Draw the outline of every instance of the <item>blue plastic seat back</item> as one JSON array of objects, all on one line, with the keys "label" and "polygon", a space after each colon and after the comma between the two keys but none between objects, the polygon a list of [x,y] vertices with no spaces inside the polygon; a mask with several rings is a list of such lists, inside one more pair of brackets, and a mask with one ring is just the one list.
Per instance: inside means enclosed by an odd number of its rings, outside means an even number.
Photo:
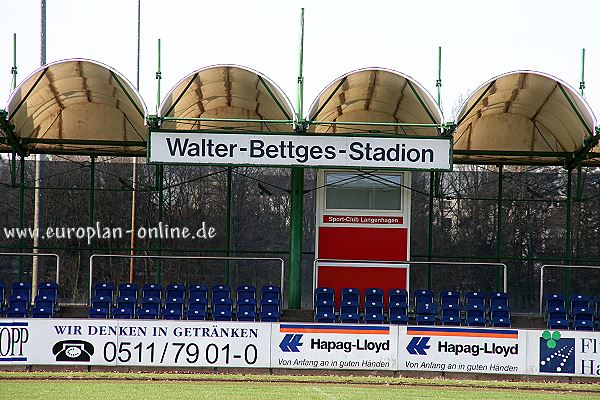
[{"label": "blue plastic seat back", "polygon": [[266,285],[268,286],[263,286],[261,289],[261,300],[263,299],[267,299],[281,301],[281,290],[279,286],[273,285]]},{"label": "blue plastic seat back", "polygon": [[174,283],[176,284],[171,284],[167,285],[165,294],[166,298],[172,297],[173,298],[185,298],[186,288],[184,284],[178,283]]},{"label": "blue plastic seat back", "polygon": [[343,302],[351,301],[360,303],[360,290],[357,288],[343,288],[341,291],[341,296],[340,300],[343,304]]},{"label": "blue plastic seat back", "polygon": [[418,303],[416,307],[416,314],[419,315],[436,315],[437,313],[437,307],[435,304],[431,303]]},{"label": "blue plastic seat back", "polygon": [[321,287],[315,289],[315,302],[317,302],[323,300],[327,300],[333,302],[334,302],[335,293],[333,288],[329,288]]},{"label": "blue plastic seat back", "polygon": [[208,299],[208,292],[209,290],[207,285],[199,284],[193,284],[188,286],[188,297],[189,299],[194,298],[204,297]]},{"label": "blue plastic seat back", "polygon": [[408,293],[406,289],[398,288],[393,288],[388,290],[388,302],[390,303],[401,302],[408,303]]},{"label": "blue plastic seat back", "polygon": [[227,285],[216,285],[212,287],[212,299],[213,303],[215,303],[220,300],[222,299],[231,298],[231,290],[229,286]]},{"label": "blue plastic seat back", "polygon": [[238,312],[256,312],[256,306],[257,304],[255,299],[251,298],[247,298],[243,300],[242,301],[238,300],[237,307]]},{"label": "blue plastic seat back", "polygon": [[384,293],[383,289],[379,288],[366,288],[364,294],[365,292],[365,303],[372,302],[379,302],[383,303],[384,301]]},{"label": "blue plastic seat back", "polygon": [[440,302],[442,305],[447,304],[460,304],[460,292],[458,291],[447,290],[445,291],[440,292]]},{"label": "blue plastic seat back", "polygon": [[121,296],[129,297],[133,297],[137,299],[138,295],[138,285],[134,283],[124,283],[119,285],[118,291],[118,295]]},{"label": "blue plastic seat back", "polygon": [[238,286],[236,290],[237,300],[238,303],[243,300],[248,299],[256,299],[256,288],[253,286],[249,286],[245,285],[243,286]]}]

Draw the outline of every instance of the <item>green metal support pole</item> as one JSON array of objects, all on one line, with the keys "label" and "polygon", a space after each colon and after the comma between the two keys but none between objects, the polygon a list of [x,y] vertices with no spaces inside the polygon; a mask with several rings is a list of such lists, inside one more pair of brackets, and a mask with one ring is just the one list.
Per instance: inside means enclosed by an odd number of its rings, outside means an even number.
[{"label": "green metal support pole", "polygon": [[[160,225],[163,221],[163,209],[164,197],[163,190],[164,184],[163,180],[164,176],[164,172],[163,165],[157,165],[156,173],[157,177],[158,203],[158,222]],[[162,279],[162,259],[157,259],[157,273],[156,282],[161,285]],[[160,236],[158,238],[158,256],[162,255],[162,240]]]},{"label": "green metal support pole", "polygon": [[437,95],[437,104],[441,109],[441,88],[442,84],[441,75],[441,54],[442,50],[441,46],[439,47],[438,48],[438,77],[436,81]]},{"label": "green metal support pole", "polygon": [[[24,157],[20,157],[20,175],[19,198],[19,227],[22,232],[24,228],[24,207],[25,185],[25,161]],[[18,281],[22,281],[23,269],[23,258],[24,257],[20,256],[18,262]],[[23,248],[24,244],[23,242],[23,238],[19,238],[19,252],[23,252]]]},{"label": "green metal support pole", "polygon": [[[291,171],[290,212],[289,264],[288,303],[289,309],[299,309],[301,306],[301,274],[302,252],[303,230],[303,206],[304,184],[304,170],[300,167],[293,167]],[[301,10],[301,18],[300,46],[299,63],[299,71],[297,83],[297,123],[296,130],[302,132],[305,130],[303,122],[303,49],[304,27],[304,9]]]},{"label": "green metal support pole", "polygon": [[12,80],[12,85],[11,85],[13,92],[16,88],[17,82],[17,37],[16,33],[13,33],[13,67],[11,68]]},{"label": "green metal support pole", "polygon": [[581,79],[579,88],[580,90],[581,96],[584,96],[585,82],[585,48],[582,49],[581,68]]},{"label": "green metal support pole", "polygon": [[[94,217],[95,211],[94,213],[95,193],[95,184],[96,156],[90,156],[90,183],[89,206],[89,226],[94,226]],[[93,249],[94,245],[93,240],[90,240],[88,246],[88,260],[93,255]],[[88,288],[90,283],[88,282]],[[90,294],[88,292],[88,297]]]},{"label": "green metal support pole", "polygon": [[157,83],[157,95],[156,110],[157,115],[158,113],[158,109],[160,105],[161,97],[161,81],[162,77],[161,68],[161,40],[159,37],[158,42],[158,63],[156,75]]},{"label": "green metal support pole", "polygon": [[[232,219],[231,213],[232,211],[232,167],[228,167],[227,172],[227,195],[226,218],[226,256],[229,257],[231,256],[231,241]],[[229,259],[226,263],[226,281],[229,286],[230,284],[230,264]]]},{"label": "green metal support pole", "polygon": [[[428,261],[432,261],[433,249],[433,227],[434,217],[433,213],[434,203],[434,181],[435,179],[434,172],[430,172],[429,177],[429,204],[428,227]],[[427,275],[428,289],[431,290],[432,288],[432,265],[428,263],[427,270]]]},{"label": "green metal support pole", "polygon": [[[498,186],[497,209],[497,225],[496,248],[496,256],[497,262],[501,262],[502,252],[502,228],[503,220],[502,216],[503,208],[503,165],[498,165]],[[502,275],[503,273],[502,268],[499,268],[497,272],[496,281],[496,290],[502,290],[503,286]]]},{"label": "green metal support pole", "polygon": [[[571,263],[572,254],[571,245],[571,209],[572,195],[571,191],[572,181],[572,170],[568,169],[567,172],[566,204],[566,208],[565,243],[565,262],[567,265]],[[571,279],[570,268],[565,268],[566,273],[565,286],[565,290],[566,298],[570,298]]]}]

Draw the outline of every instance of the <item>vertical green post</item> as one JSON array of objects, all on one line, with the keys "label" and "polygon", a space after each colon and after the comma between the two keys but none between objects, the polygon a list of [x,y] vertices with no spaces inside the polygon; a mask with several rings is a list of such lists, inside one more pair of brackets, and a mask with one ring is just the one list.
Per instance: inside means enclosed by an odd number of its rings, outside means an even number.
[{"label": "vertical green post", "polygon": [[[25,185],[25,160],[23,156],[21,156],[20,161],[20,176],[19,199],[19,227],[22,232],[24,228],[24,207]],[[18,268],[18,281],[22,281],[23,269],[23,257],[19,255]],[[23,238],[19,238],[19,252],[23,252]]]},{"label": "vertical green post", "polygon": [[441,88],[442,84],[441,75],[441,54],[442,48],[440,47],[442,46],[438,47],[438,77],[436,81],[437,95],[437,104],[441,109]]},{"label": "vertical green post", "polygon": [[580,85],[579,89],[580,89],[581,96],[584,96],[585,82],[585,48],[582,49],[581,68],[581,76]]},{"label": "vertical green post", "polygon": [[12,80],[12,88],[13,92],[16,88],[17,80],[17,37],[16,33],[13,33],[13,67],[11,68]]},{"label": "vertical green post", "polygon": [[[231,257],[231,240],[232,218],[231,214],[232,210],[232,167],[228,167],[227,172],[227,195],[226,218],[226,253],[227,257]],[[230,284],[230,262],[228,259],[226,262],[226,281],[229,286]]]},{"label": "vertical green post", "polygon": [[[432,170],[429,175],[429,203],[428,226],[428,261],[432,261],[433,251],[433,227],[434,217],[433,213],[434,201],[434,176],[435,174]],[[427,272],[427,279],[428,289],[431,290],[432,288],[432,265],[428,263]]]},{"label": "vertical green post", "polygon": [[156,110],[157,115],[158,113],[158,107],[160,106],[161,96],[161,81],[162,77],[161,68],[161,40],[159,37],[158,42],[158,63],[156,75],[157,83],[157,95]]},{"label": "vertical green post", "polygon": [[[301,274],[302,252],[303,228],[303,206],[304,184],[304,172],[302,167],[292,167],[291,171],[290,212],[289,264],[288,303],[289,309],[299,309],[301,306]],[[296,131],[300,132],[304,132],[303,115],[303,49],[304,27],[304,10],[302,7],[300,26],[301,24],[300,41],[299,64],[299,72],[297,82],[297,106]]]},{"label": "vertical green post", "polygon": [[[566,218],[565,231],[566,229],[565,238],[565,262],[567,265],[570,264],[572,255],[571,246],[571,200],[572,192],[571,194],[572,178],[572,170],[568,168],[567,173],[566,203]],[[571,279],[570,268],[565,268],[566,273],[565,286],[565,290],[566,298],[570,298]]]},{"label": "vertical green post", "polygon": [[[503,220],[502,216],[503,208],[503,165],[498,165],[498,186],[497,209],[497,225],[496,248],[496,256],[497,262],[501,262],[502,250],[502,228]],[[496,290],[502,290],[503,287],[502,274],[503,269],[499,266],[498,268],[496,280]]]},{"label": "vertical green post", "polygon": [[[92,155],[90,158],[90,182],[89,205],[89,210],[88,208],[89,216],[89,226],[94,226],[94,219],[95,187],[95,168],[96,156]],[[91,239],[88,245],[88,259],[90,259],[93,253],[93,243]],[[91,282],[88,282],[88,289],[90,286]],[[91,278],[88,274],[88,279],[92,279]],[[88,296],[91,296],[91,293],[88,293]]]},{"label": "vertical green post", "polygon": [[[163,205],[164,201],[163,186],[164,169],[162,164],[158,164],[156,168],[157,189],[158,193],[158,220],[159,226],[163,221]],[[156,282],[161,285],[162,279],[162,259],[157,259],[157,273]],[[158,241],[158,256],[162,255],[162,239],[159,234]]]}]

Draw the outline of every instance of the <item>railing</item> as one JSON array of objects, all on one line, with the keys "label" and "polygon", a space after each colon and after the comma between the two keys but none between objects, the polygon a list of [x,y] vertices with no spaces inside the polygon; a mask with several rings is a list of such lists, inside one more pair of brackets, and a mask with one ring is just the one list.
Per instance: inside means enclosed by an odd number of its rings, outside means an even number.
[{"label": "railing", "polygon": [[600,269],[600,266],[570,265],[561,265],[547,264],[541,266],[540,273],[540,287],[539,310],[539,315],[543,317],[544,287],[544,272],[545,268],[562,268],[585,269]]},{"label": "railing", "polygon": [[88,305],[91,305],[92,293],[93,293],[92,289],[93,269],[93,262],[94,258],[114,258],[137,259],[174,259],[197,260],[212,260],[235,261],[253,261],[251,260],[259,261],[278,261],[281,265],[281,271],[280,286],[282,294],[284,290],[284,260],[280,258],[252,257],[221,257],[199,256],[168,256],[146,255],[125,255],[103,254],[94,254],[90,256],[89,281],[89,288]]},{"label": "railing", "polygon": [[8,252],[2,252],[1,251],[0,256],[30,256],[51,257],[55,257],[56,259],[56,274],[55,281],[58,285],[60,281],[59,274],[60,276],[60,258],[58,254],[50,253],[30,253]]},{"label": "railing", "polygon": [[[410,293],[410,265],[440,265],[467,266],[471,265],[476,266],[501,266],[503,269],[503,291],[507,293],[507,268],[506,264],[497,262],[463,262],[441,261],[392,261],[370,260],[358,260],[336,259],[320,259],[316,258],[313,263],[313,293],[317,286],[318,276],[318,265],[333,267],[382,267],[403,268],[407,268],[407,280],[406,289]],[[314,295],[313,302],[314,304]]]}]

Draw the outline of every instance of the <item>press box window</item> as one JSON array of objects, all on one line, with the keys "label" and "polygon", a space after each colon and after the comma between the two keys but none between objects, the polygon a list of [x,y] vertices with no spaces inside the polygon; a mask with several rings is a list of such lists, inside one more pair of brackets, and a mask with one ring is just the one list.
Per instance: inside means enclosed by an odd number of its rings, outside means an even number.
[{"label": "press box window", "polygon": [[401,194],[402,175],[351,174],[347,173],[326,173],[326,209],[348,209],[381,210],[401,210],[402,199]]}]

